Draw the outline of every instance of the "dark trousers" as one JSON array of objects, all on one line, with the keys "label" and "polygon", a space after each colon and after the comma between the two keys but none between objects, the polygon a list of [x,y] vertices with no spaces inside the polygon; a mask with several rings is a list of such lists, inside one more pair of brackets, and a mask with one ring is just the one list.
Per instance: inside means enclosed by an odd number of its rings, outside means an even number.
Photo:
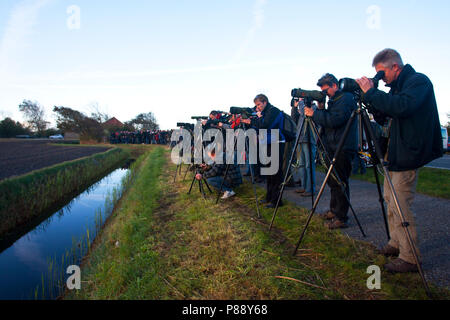
[{"label": "dark trousers", "polygon": [[[283,181],[283,157],[284,153],[285,143],[279,143],[279,157],[278,162],[279,166],[276,174],[266,176],[267,189],[266,200],[269,203],[276,204],[277,203],[281,188],[281,184]],[[271,147],[269,144],[268,149],[268,155],[271,156]],[[282,202],[279,203],[282,205]],[[265,166],[268,167],[269,165]]]},{"label": "dark trousers", "polygon": [[[349,203],[345,195],[345,193],[350,201],[349,177],[351,173],[352,167],[352,161],[354,154],[342,150],[336,161],[333,173],[337,174],[341,181],[345,185],[344,189],[331,175],[327,182],[327,183],[331,190],[330,211],[336,215],[338,219],[344,222],[347,222],[348,218]],[[330,153],[330,156],[333,157],[335,153]]]}]

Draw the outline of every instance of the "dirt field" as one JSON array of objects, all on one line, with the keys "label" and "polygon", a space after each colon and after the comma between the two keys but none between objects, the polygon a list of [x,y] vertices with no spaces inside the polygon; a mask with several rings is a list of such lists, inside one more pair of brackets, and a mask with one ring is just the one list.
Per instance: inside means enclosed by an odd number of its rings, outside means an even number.
[{"label": "dirt field", "polygon": [[5,140],[0,140],[0,180],[14,176],[21,175],[32,171],[50,166],[63,162],[77,159],[88,156],[108,150],[110,148],[104,147],[97,147],[63,146],[51,145],[49,140]]}]

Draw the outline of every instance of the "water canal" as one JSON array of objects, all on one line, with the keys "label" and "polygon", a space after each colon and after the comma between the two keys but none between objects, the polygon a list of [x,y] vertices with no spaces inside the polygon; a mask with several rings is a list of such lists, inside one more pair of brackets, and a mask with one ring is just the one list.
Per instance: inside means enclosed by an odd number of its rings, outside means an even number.
[{"label": "water canal", "polygon": [[85,253],[108,216],[112,212],[114,201],[122,196],[120,187],[122,179],[127,173],[128,169],[117,169],[90,187],[44,221],[34,225],[32,231],[23,232],[11,240],[11,236],[0,241],[0,300],[45,299],[52,299],[58,296],[69,275],[65,273],[67,266],[80,263],[82,257]]}]

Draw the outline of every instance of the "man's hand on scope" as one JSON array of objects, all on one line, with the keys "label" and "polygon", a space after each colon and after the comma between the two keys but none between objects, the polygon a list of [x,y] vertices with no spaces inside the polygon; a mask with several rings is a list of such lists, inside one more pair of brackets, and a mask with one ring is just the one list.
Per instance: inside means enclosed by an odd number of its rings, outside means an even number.
[{"label": "man's hand on scope", "polygon": [[200,180],[198,181],[202,180],[202,174],[196,174],[195,178],[197,179],[195,180]]},{"label": "man's hand on scope", "polygon": [[314,113],[314,109],[312,108],[310,108],[305,106],[304,111],[305,115],[308,117],[313,117]]},{"label": "man's hand on scope", "polygon": [[363,92],[365,93],[368,91],[372,88],[374,88],[374,85],[372,80],[367,78],[368,77],[363,77],[359,79],[356,79],[356,81],[360,87]]},{"label": "man's hand on scope", "polygon": [[241,122],[246,124],[249,125],[251,124],[251,120],[249,119],[241,119]]}]

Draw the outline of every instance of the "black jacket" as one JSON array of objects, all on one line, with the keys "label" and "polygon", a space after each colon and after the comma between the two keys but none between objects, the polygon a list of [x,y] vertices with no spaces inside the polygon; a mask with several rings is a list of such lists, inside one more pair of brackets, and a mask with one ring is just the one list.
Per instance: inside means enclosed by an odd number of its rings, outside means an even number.
[{"label": "black jacket", "polygon": [[[313,119],[315,123],[323,127],[324,131],[323,136],[324,136],[326,145],[329,150],[334,153],[336,150],[352,113],[357,107],[356,102],[353,95],[345,92],[337,91],[334,97],[329,100],[327,109],[318,109],[314,111]],[[344,151],[355,153],[357,150],[357,119],[354,120],[351,126],[343,147]],[[334,154],[330,154],[330,158],[334,156]]]},{"label": "black jacket", "polygon": [[[252,126],[259,129],[268,129],[267,140],[270,145],[271,142],[271,129],[277,129],[282,129],[283,124],[281,115],[281,111],[277,108],[270,104],[267,105],[262,112],[262,117],[258,119],[252,120]],[[280,130],[279,133],[279,140],[282,141],[286,139]]]},{"label": "black jacket", "polygon": [[[391,89],[389,94],[374,88],[369,90],[363,97],[365,102],[369,104],[383,115],[393,119],[390,131],[390,137],[388,151],[389,171],[405,171],[420,168],[435,159],[442,157],[443,151],[440,124],[433,86],[430,80],[424,75],[416,72],[410,65],[406,65],[401,72],[397,80],[390,85]],[[377,116],[377,121],[381,118]]]}]

